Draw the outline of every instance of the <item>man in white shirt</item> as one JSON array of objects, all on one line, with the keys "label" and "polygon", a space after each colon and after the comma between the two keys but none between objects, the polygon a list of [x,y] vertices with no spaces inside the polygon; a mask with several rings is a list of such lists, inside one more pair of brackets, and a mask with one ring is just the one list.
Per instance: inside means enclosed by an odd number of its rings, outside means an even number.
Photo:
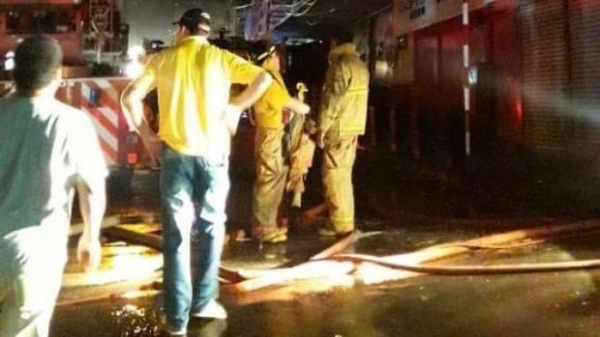
[{"label": "man in white shirt", "polygon": [[105,209],[105,181],[107,170],[92,122],[85,114],[56,100],[54,96],[61,80],[62,54],[60,47],[54,39],[43,36],[33,36],[20,43],[16,50],[13,77],[17,91],[0,101],[0,302],[2,306],[0,317],[0,336],[47,336],[54,305],[60,289],[64,266],[67,260],[67,245],[72,200],[76,189],[85,226],[78,244],[77,256],[88,270],[97,268],[101,255],[99,237],[100,225]]}]

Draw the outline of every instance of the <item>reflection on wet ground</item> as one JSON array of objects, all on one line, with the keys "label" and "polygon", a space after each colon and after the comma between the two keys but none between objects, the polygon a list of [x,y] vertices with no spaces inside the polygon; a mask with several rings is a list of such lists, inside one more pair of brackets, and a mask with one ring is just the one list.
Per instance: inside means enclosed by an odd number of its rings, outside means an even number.
[{"label": "reflection on wet ground", "polygon": [[[600,313],[600,298],[597,291],[597,284],[600,274],[596,271],[574,272],[521,275],[472,276],[427,276],[377,285],[344,287],[341,282],[334,287],[315,292],[309,290],[318,288],[319,280],[300,282],[289,289],[269,290],[250,300],[238,296],[224,295],[222,300],[231,315],[227,322],[193,322],[190,326],[190,336],[379,336],[597,336],[600,326],[596,316]],[[160,294],[151,292],[150,296],[134,299],[117,298],[58,308],[55,317],[55,336],[160,336],[158,328],[160,317]],[[487,262],[500,263],[515,263],[563,260],[592,257],[596,254],[594,239],[576,240],[498,253],[482,252],[463,257],[452,262],[459,264]]]},{"label": "reflection on wet ground", "polygon": [[[193,321],[188,336],[313,336],[317,337],[476,336],[597,336],[600,329],[600,298],[597,290],[600,272],[592,270],[535,274],[471,276],[419,276],[368,286],[345,274],[336,278],[304,280],[243,294],[223,293],[222,300],[230,315],[227,321]],[[569,180],[555,167],[544,172],[545,164],[535,166],[532,159],[520,167],[505,158],[493,163],[474,163],[471,173],[455,175],[452,171],[414,163],[399,162],[385,154],[361,152],[355,174],[357,225],[364,234],[351,251],[381,256],[405,253],[448,242],[459,241],[520,228],[560,224],[593,218],[596,191],[580,177]],[[160,288],[125,282],[109,289],[88,289],[83,293],[114,294],[113,297],[57,306],[51,336],[160,336]],[[477,250],[443,262],[456,265],[526,263],[591,259],[598,257],[597,231],[553,241],[510,249]],[[262,247],[251,241],[230,241],[224,250],[223,265],[234,268],[262,269],[298,264],[331,243],[302,228],[293,229],[289,243]],[[132,185],[114,184],[110,190],[111,197],[110,214],[159,212],[157,170],[137,170],[132,172]],[[230,217],[229,230],[248,229],[252,186],[252,165],[247,162],[232,161],[232,188],[228,209]],[[305,208],[320,203],[319,172],[314,169],[308,179]],[[141,289],[141,297],[122,297],[119,289]],[[63,290],[62,298],[77,299],[72,290]]]}]

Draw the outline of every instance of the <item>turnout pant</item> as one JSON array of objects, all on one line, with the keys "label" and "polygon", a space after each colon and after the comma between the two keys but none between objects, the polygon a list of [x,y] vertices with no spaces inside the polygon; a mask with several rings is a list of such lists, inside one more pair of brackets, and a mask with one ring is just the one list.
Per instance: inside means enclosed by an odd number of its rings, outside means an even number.
[{"label": "turnout pant", "polygon": [[282,142],[284,134],[284,130],[261,128],[257,128],[255,142],[255,155],[256,175],[253,194],[253,217],[252,221],[254,234],[259,237],[266,235],[276,229],[279,209],[285,192],[285,187],[289,168],[283,156],[283,147]]},{"label": "turnout pant", "polygon": [[325,200],[328,206],[330,229],[338,233],[343,233],[354,229],[354,199],[352,179],[352,171],[356,156],[357,140],[357,136],[349,136],[345,137],[341,137],[333,143],[326,143],[323,152],[322,176],[324,189],[324,194]]}]

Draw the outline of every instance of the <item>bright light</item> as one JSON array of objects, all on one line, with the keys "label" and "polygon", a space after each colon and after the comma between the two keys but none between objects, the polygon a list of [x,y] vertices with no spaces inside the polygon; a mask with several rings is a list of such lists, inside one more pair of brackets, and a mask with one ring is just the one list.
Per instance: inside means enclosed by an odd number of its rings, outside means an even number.
[{"label": "bright light", "polygon": [[143,65],[140,63],[134,60],[133,59],[130,63],[126,64],[124,72],[126,77],[133,78],[135,78],[142,74],[143,69]]},{"label": "bright light", "polygon": [[154,296],[160,293],[160,291],[156,290],[135,290],[124,293],[120,296],[121,298],[130,299],[134,299],[144,297]]},{"label": "bright light", "polygon": [[478,66],[473,66],[468,69],[468,79],[469,85],[473,86],[473,85],[477,84],[479,75],[479,71],[477,67]]},{"label": "bright light", "polygon": [[136,60],[140,58],[141,57],[145,56],[146,53],[144,48],[143,47],[139,45],[135,45],[130,48],[129,49],[128,55],[131,59]]},{"label": "bright light", "polygon": [[63,278],[63,285],[74,286],[83,286],[100,285],[122,281],[145,280],[153,279],[159,276],[159,271],[163,265],[162,255],[158,254],[135,254],[133,255],[126,255],[109,258],[104,258],[100,269],[96,271],[88,273],[66,273]]},{"label": "bright light", "polygon": [[7,70],[13,70],[15,65],[14,60],[14,55],[15,55],[13,51],[10,51],[6,53],[5,58],[4,69]]},{"label": "bright light", "polygon": [[142,73],[143,69],[143,64],[146,53],[145,49],[141,46],[137,45],[129,48],[128,56],[129,62],[125,66],[124,73],[126,77],[133,78],[138,77]]}]

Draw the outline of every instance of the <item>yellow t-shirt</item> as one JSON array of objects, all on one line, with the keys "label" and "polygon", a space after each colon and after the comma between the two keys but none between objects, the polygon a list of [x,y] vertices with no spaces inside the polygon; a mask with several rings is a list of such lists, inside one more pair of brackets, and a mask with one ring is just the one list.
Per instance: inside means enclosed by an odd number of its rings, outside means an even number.
[{"label": "yellow t-shirt", "polygon": [[273,82],[263,95],[253,106],[253,111],[255,115],[255,122],[258,127],[278,129],[284,129],[283,118],[283,109],[290,99],[290,96],[286,88],[283,80],[279,72],[274,71],[270,71],[270,73],[273,77]]},{"label": "yellow t-shirt", "polygon": [[198,156],[228,154],[230,150],[230,136],[224,120],[224,111],[230,99],[230,90],[232,83],[248,84],[263,70],[234,54],[211,45],[206,38],[198,36],[188,36],[179,41],[176,45],[164,50],[151,59],[144,70],[154,76],[158,95],[159,115],[159,137],[173,149],[184,154]]}]

